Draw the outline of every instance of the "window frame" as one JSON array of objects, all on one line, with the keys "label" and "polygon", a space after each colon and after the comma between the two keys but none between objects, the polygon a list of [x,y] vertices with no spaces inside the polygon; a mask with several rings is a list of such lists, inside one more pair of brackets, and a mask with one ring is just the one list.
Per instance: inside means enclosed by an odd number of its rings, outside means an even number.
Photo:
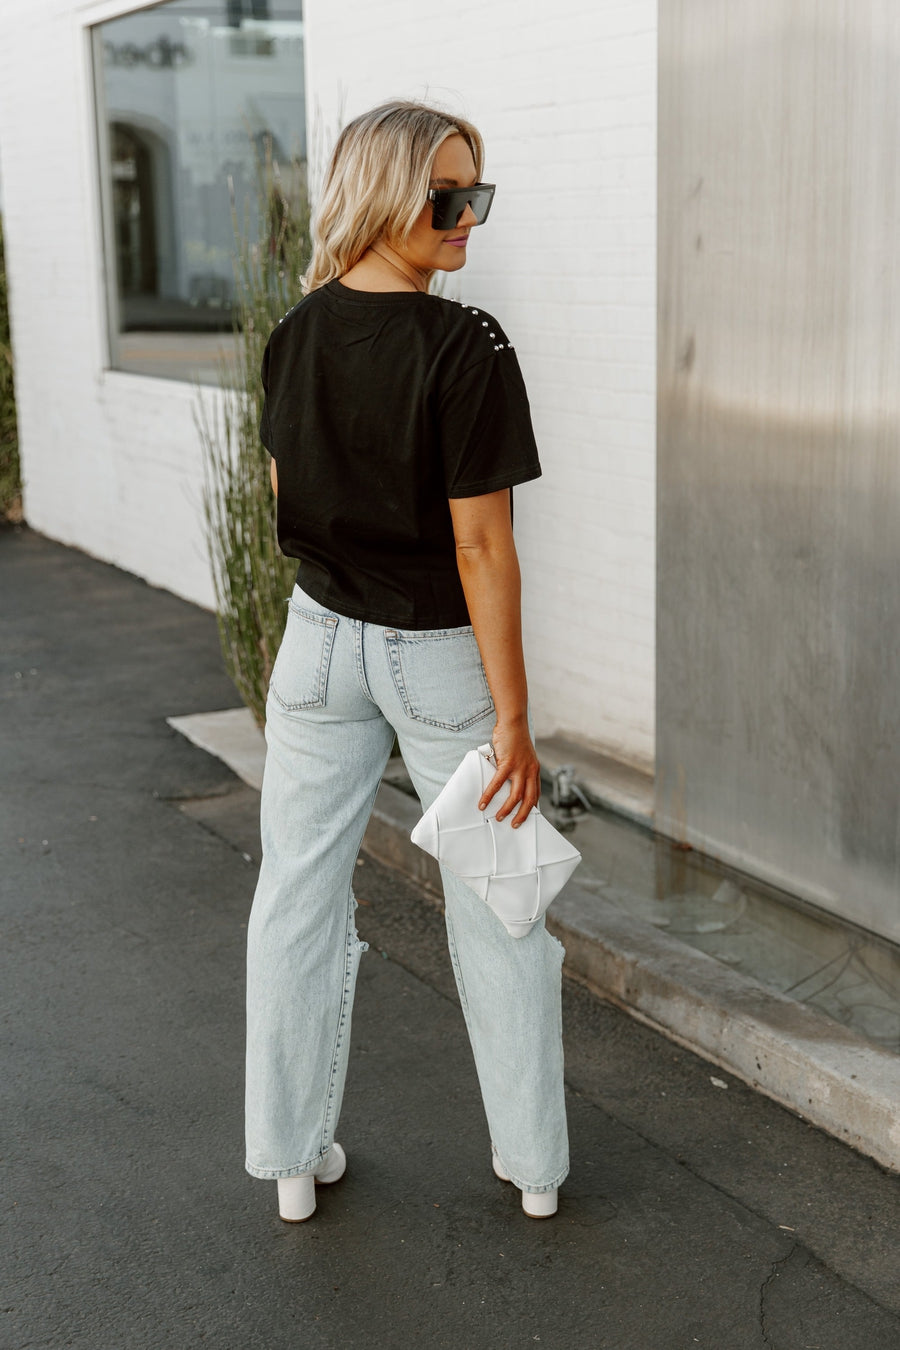
[{"label": "window frame", "polygon": [[[91,246],[96,284],[92,289],[95,317],[95,349],[99,380],[163,380],[193,392],[197,382],[196,377],[179,377],[164,373],[131,369],[118,365],[121,330],[121,310],[118,282],[112,177],[109,172],[111,141],[105,83],[102,77],[102,25],[108,22],[166,7],[170,0],[94,0],[71,17],[77,47],[76,69],[80,72],[86,133],[84,170],[91,187],[85,198],[86,224],[92,235]],[[306,77],[306,44],[303,40],[304,89],[309,89]],[[217,386],[201,378],[200,383],[212,389]],[[303,117],[309,113],[307,101]]]},{"label": "window frame", "polygon": [[114,346],[119,330],[119,309],[115,265],[115,241],[110,237],[109,222],[112,218],[112,184],[104,166],[109,163],[109,136],[103,82],[98,80],[97,46],[100,26],[108,21],[160,7],[165,0],[96,0],[72,16],[76,31],[77,58],[76,67],[82,76],[82,103],[87,131],[85,150],[85,169],[92,187],[87,199],[87,225],[92,234],[94,265],[98,285],[94,288],[97,361],[103,380],[111,375],[143,379],[160,378],[151,374],[142,375],[120,370],[115,365]]}]

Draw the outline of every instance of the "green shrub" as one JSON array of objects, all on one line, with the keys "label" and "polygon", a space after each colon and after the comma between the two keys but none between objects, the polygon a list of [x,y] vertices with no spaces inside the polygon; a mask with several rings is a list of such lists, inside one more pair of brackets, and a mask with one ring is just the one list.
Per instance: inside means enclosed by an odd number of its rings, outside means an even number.
[{"label": "green shrub", "polygon": [[12,353],[8,306],[8,294],[2,224],[0,219],[0,518],[21,519],[21,486]]},{"label": "green shrub", "polygon": [[226,669],[260,726],[264,725],[269,677],[283,632],[297,561],[282,556],[276,539],[275,502],[270,483],[270,460],[258,436],[263,396],[260,379],[261,359],[270,331],[302,295],[299,279],[308,264],[310,251],[309,208],[302,165],[295,165],[283,174],[268,152],[259,166],[258,201],[240,220],[233,204],[236,243],[235,358],[223,362],[220,379],[223,396],[216,406],[198,390],[197,420],[204,453],[204,509],[215,588],[218,624]]}]

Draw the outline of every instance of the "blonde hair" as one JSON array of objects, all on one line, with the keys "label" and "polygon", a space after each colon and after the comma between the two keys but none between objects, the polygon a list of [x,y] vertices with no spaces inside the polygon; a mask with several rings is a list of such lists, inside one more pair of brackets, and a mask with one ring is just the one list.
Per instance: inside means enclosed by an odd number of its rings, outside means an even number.
[{"label": "blonde hair", "polygon": [[313,250],[310,266],[301,281],[306,294],[345,274],[378,238],[405,242],[427,199],[433,162],[439,145],[456,133],[464,137],[473,155],[478,179],[482,174],[484,151],[481,135],[471,123],[425,104],[399,101],[383,104],[354,119],[341,131],[333,152],[313,223]]}]

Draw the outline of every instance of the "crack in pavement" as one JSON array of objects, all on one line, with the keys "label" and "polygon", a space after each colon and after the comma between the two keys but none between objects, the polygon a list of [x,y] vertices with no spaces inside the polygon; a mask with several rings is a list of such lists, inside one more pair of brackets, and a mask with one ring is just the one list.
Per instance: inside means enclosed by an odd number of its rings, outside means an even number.
[{"label": "crack in pavement", "polygon": [[800,1248],[799,1243],[793,1243],[785,1256],[773,1262],[769,1273],[760,1288],[759,1297],[759,1324],[764,1346],[772,1346],[766,1327],[766,1311],[765,1306],[766,1292],[770,1284],[779,1275],[779,1268],[788,1263]]}]

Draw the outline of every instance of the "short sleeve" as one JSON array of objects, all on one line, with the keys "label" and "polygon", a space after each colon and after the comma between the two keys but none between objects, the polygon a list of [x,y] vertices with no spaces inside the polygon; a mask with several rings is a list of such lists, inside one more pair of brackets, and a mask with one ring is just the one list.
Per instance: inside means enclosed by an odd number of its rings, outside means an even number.
[{"label": "short sleeve", "polygon": [[447,498],[461,498],[487,494],[540,477],[541,470],[525,386],[515,354],[509,347],[505,347],[475,362],[457,376],[444,393],[440,405],[440,441]]},{"label": "short sleeve", "polygon": [[270,454],[274,453],[268,401],[269,387],[269,372],[270,344],[267,344],[263,356],[261,366],[261,380],[264,396],[259,431],[261,440],[264,446]]}]

